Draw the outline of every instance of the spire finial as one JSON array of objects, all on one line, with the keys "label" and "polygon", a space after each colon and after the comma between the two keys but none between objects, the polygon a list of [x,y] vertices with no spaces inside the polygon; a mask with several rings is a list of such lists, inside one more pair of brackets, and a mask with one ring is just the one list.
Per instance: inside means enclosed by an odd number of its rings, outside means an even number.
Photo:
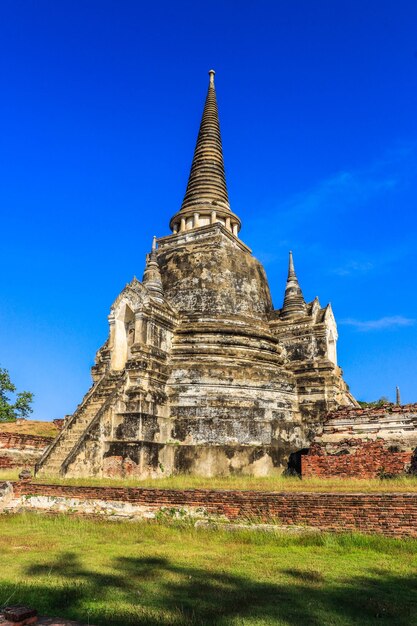
[{"label": "spire finial", "polygon": [[213,224],[217,221],[229,225],[225,227],[237,235],[240,229],[240,220],[231,210],[228,197],[223,156],[216,92],[214,85],[214,70],[209,71],[210,80],[209,84],[187,186],[185,194],[180,210],[170,219],[170,228],[175,232],[182,232],[185,223],[194,228],[204,225]]},{"label": "spire finial", "polygon": [[400,406],[401,405],[401,401],[400,390],[399,386],[396,386],[396,405]]},{"label": "spire finial", "polygon": [[295,316],[304,315],[306,314],[306,304],[295,272],[292,251],[289,251],[289,257],[288,274],[283,307],[281,310],[281,317],[284,318]]},{"label": "spire finial", "polygon": [[152,242],[152,251],[155,251],[156,249],[156,237],[154,234]]},{"label": "spire finial", "polygon": [[293,254],[291,250],[289,253],[289,261],[288,274],[288,278],[293,277],[295,277],[295,272],[293,258]]}]

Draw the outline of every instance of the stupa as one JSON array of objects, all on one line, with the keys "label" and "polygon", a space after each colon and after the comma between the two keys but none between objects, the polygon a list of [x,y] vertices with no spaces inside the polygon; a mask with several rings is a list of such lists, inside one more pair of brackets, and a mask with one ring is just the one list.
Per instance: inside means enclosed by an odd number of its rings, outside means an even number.
[{"label": "stupa", "polygon": [[344,381],[336,357],[337,328],[330,305],[322,308],[317,298],[307,304],[303,296],[290,252],[287,284],[282,308],[274,309],[264,268],[239,237],[242,222],[231,209],[227,190],[213,70],[211,70],[207,95],[184,200],[170,222],[171,234],[153,240],[141,283],[135,277],[120,293],[109,314],[109,338],[98,352],[92,371],[93,385],[37,465],[38,474],[74,476],[112,476],[159,477],[182,471],[207,476],[240,473],[266,475],[280,472],[287,467],[289,455],[307,447],[326,412],[341,406],[357,406]]}]

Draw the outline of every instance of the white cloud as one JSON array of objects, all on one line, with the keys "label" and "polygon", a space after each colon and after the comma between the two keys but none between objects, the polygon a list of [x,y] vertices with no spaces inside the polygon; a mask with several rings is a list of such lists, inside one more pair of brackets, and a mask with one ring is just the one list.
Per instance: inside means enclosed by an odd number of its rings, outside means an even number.
[{"label": "white cloud", "polygon": [[387,150],[381,157],[361,169],[339,172],[319,182],[309,190],[292,195],[281,204],[279,211],[281,218],[283,212],[288,213],[294,220],[294,216],[302,218],[311,213],[324,216],[346,211],[352,208],[360,208],[370,199],[393,190],[415,176],[417,165],[417,147],[411,143],[392,150]]},{"label": "white cloud", "polygon": [[369,172],[342,172],[332,177],[322,181],[308,191],[296,194],[283,203],[281,210],[300,217],[312,213],[332,215],[336,212],[343,212],[352,207],[364,204],[371,198],[395,188],[397,180],[389,176],[383,176],[373,175]]},{"label": "white cloud", "polygon": [[347,276],[356,273],[360,273],[364,274],[374,269],[374,264],[370,262],[349,261],[344,265],[334,269],[332,272],[333,273],[340,276]]},{"label": "white cloud", "polygon": [[397,316],[383,317],[379,319],[375,320],[362,321],[350,318],[345,319],[340,321],[339,324],[354,326],[359,331],[363,332],[375,330],[380,330],[394,328],[411,326],[415,324],[417,320],[398,315]]}]

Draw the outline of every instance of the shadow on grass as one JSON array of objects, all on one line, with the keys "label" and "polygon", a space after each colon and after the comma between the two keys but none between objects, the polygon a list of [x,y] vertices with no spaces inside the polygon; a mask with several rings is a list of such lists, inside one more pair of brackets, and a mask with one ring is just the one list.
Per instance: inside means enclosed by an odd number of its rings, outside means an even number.
[{"label": "shadow on grass", "polygon": [[25,580],[17,587],[11,584],[0,583],[0,603],[20,602],[34,606],[43,613],[68,617],[100,626],[145,625],[212,625],[225,626],[231,623],[254,624],[286,624],[318,626],[336,624],[393,624],[404,626],[417,623],[417,578],[388,575],[379,570],[364,576],[336,583],[327,581],[325,575],[305,568],[284,569],[280,573],[279,584],[261,582],[251,577],[180,565],[164,558],[140,558],[126,557],[113,559],[110,574],[87,570],[74,553],[62,553],[58,558],[45,565],[34,564],[27,568]]}]

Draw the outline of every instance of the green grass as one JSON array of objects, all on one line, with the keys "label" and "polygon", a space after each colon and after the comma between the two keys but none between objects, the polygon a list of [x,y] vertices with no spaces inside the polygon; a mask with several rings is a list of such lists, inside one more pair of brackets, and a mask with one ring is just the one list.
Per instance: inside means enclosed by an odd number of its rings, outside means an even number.
[{"label": "green grass", "polygon": [[154,625],[282,626],[295,625],[323,626],[357,624],[363,626],[374,624],[406,626],[417,624],[417,541],[355,535],[271,535],[246,531],[229,534],[224,532],[158,523],[96,521],[68,516],[49,517],[33,514],[0,516],[0,604],[21,603],[36,607],[41,613],[66,617],[101,626]]},{"label": "green grass", "polygon": [[[396,491],[417,492],[417,477],[405,476],[388,480],[366,479],[309,478],[301,480],[297,478],[288,478],[280,476],[260,477],[243,476],[219,477],[210,478],[187,475],[175,475],[167,478],[139,480],[135,479],[92,478],[68,479],[52,477],[38,477],[34,482],[82,486],[151,487],[165,489],[221,489],[283,491],[298,492],[302,491],[321,492],[392,492]],[[19,470],[0,470],[0,480],[17,480]]]}]

